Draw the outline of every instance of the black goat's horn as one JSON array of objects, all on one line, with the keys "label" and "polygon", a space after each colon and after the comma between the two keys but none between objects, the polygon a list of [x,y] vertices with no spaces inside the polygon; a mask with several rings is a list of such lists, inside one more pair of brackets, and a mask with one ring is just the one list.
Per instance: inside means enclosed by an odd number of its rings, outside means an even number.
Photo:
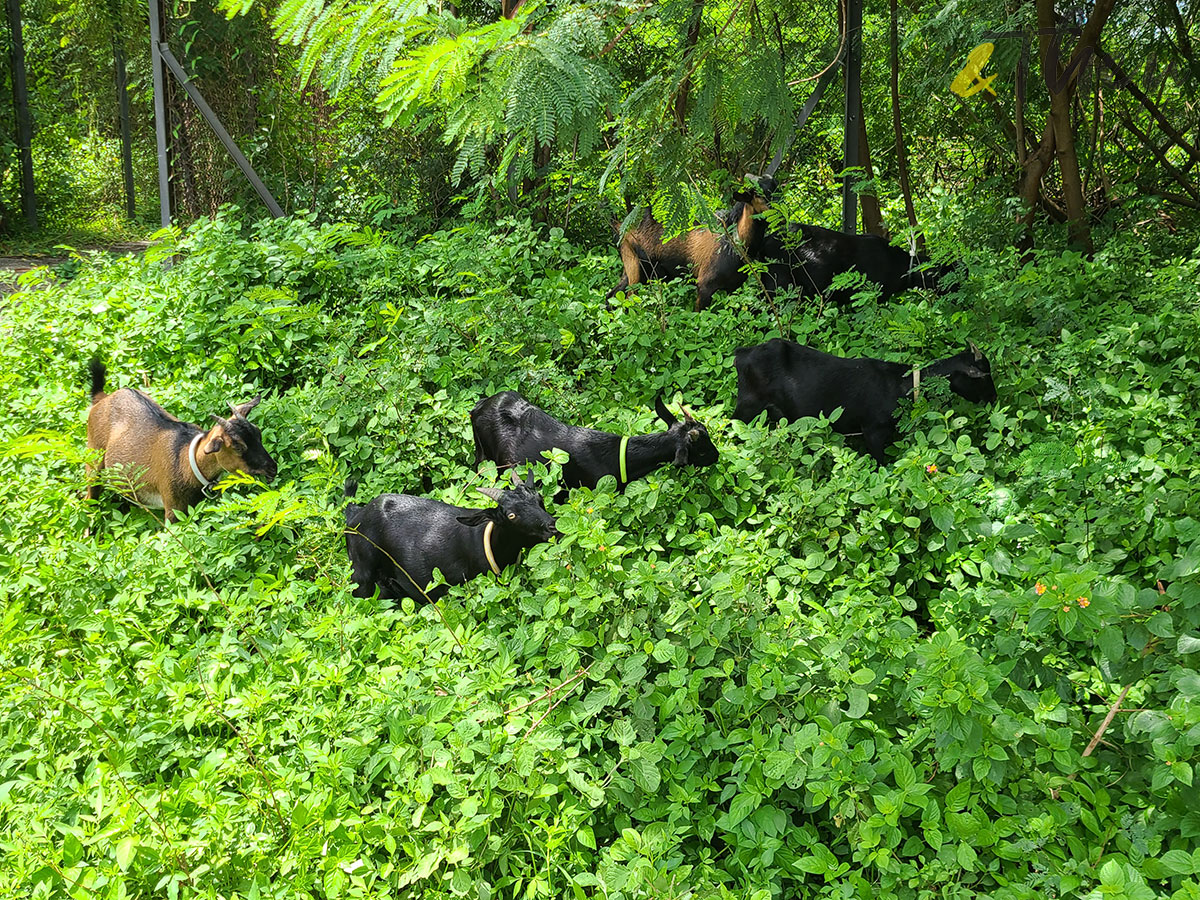
[{"label": "black goat's horn", "polygon": [[261,394],[252,399],[242,404],[236,405],[231,403],[230,406],[232,412],[235,417],[240,416],[244,418],[252,410],[261,402]]},{"label": "black goat's horn", "polygon": [[216,423],[220,425],[224,428],[228,430],[232,427],[230,422],[226,419],[218,415],[214,414],[212,416]]},{"label": "black goat's horn", "polygon": [[972,341],[968,341],[969,348],[971,349],[974,355],[974,360],[978,361],[983,358],[983,354],[976,345]]},{"label": "black goat's horn", "polygon": [[671,413],[660,395],[656,397],[655,404],[656,412],[660,419],[670,426],[678,420]]}]

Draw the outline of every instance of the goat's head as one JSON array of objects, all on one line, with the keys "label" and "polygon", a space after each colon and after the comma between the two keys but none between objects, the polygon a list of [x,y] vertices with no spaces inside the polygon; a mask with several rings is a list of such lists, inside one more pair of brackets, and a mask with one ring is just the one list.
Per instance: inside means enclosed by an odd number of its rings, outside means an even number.
[{"label": "goat's head", "polygon": [[675,466],[710,466],[718,460],[719,454],[709,435],[706,427],[692,416],[686,407],[681,406],[684,418],[681,422],[668,409],[661,397],[657,397],[655,405],[657,416],[668,425],[667,435],[673,437],[676,450],[674,461]]},{"label": "goat's head", "polygon": [[968,348],[952,358],[953,366],[949,374],[950,387],[954,392],[967,399],[977,403],[991,403],[997,399],[997,392],[991,374],[989,361],[974,343],[968,341]]},{"label": "goat's head", "polygon": [[542,495],[538,490],[531,471],[523,483],[513,471],[514,488],[506,489],[481,487],[476,490],[498,503],[496,508],[480,510],[473,514],[456,518],[460,523],[473,526],[484,525],[489,521],[495,522],[498,527],[516,535],[525,543],[537,543],[559,535],[555,518],[547,513]]},{"label": "goat's head", "polygon": [[277,462],[267,452],[262,443],[260,429],[248,421],[247,414],[260,403],[261,397],[257,397],[252,400],[238,405],[230,404],[231,417],[226,419],[214,414],[215,425],[208,433],[203,449],[205,454],[216,454],[218,465],[225,471],[242,471],[270,482],[277,476]]},{"label": "goat's head", "polygon": [[746,174],[744,178],[744,186],[733,194],[732,199],[734,203],[744,203],[749,205],[754,214],[762,213],[770,204],[778,188],[778,184],[772,176],[765,175],[761,176]]}]

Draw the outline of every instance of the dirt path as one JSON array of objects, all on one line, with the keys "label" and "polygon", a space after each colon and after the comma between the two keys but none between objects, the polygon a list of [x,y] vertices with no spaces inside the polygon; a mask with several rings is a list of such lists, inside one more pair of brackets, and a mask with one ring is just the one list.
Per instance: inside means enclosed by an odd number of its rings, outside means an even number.
[{"label": "dirt path", "polygon": [[[56,266],[68,261],[69,257],[37,254],[21,256],[0,256],[0,293],[13,293],[17,288],[17,278],[23,273],[40,266]],[[115,255],[143,252],[149,245],[147,241],[134,241],[132,242],[120,242],[98,247],[79,248],[81,253],[104,252]]]}]

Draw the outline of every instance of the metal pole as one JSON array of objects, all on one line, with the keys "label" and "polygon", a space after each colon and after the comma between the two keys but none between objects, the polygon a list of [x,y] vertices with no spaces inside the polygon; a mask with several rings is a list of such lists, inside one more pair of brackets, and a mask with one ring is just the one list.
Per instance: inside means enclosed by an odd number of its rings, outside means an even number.
[{"label": "metal pole", "polygon": [[121,153],[125,192],[127,216],[131,219],[135,217],[136,209],[132,162],[130,118],[126,65],[123,47],[123,30],[118,26],[114,41],[114,59],[121,139]]},{"label": "metal pole", "polygon": [[784,156],[794,140],[804,126],[819,102],[828,84],[832,81],[836,74],[839,63],[836,59],[819,78],[813,91],[809,96],[798,117],[792,132],[784,143],[779,149],[764,173],[769,176],[774,176],[781,164]]},{"label": "metal pole", "polygon": [[[861,115],[861,62],[862,0],[847,0],[847,59],[845,71],[845,100],[843,169],[859,165],[859,122]],[[846,175],[843,184],[842,228],[845,233],[854,235],[857,231],[857,198],[852,185],[856,175]]]},{"label": "metal pole", "polygon": [[161,43],[158,48],[160,56],[201,113],[223,145],[274,217],[278,218],[283,216],[283,211],[266,186],[259,177],[196,87],[190,80],[166,43]]},{"label": "metal pole", "polygon": [[166,88],[164,72],[164,65],[159,49],[162,44],[161,23],[159,5],[159,0],[149,0],[149,24],[152,49],[152,64],[159,189],[161,223],[164,228],[171,224],[170,170],[168,151],[168,127],[165,92]]},{"label": "metal pole", "polygon": [[6,0],[12,40],[11,51],[14,103],[17,115],[19,164],[20,168],[21,203],[27,225],[35,229],[38,224],[31,148],[32,136],[32,122],[29,110],[20,5],[20,0]]}]

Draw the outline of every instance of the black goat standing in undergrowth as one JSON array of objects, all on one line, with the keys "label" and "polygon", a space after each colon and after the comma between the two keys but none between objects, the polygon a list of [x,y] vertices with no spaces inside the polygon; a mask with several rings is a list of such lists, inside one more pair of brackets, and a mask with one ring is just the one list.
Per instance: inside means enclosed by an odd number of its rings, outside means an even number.
[{"label": "black goat standing in undergrowth", "polygon": [[[377,588],[382,599],[438,600],[453,585],[462,583],[491,570],[495,575],[517,560],[522,550],[558,535],[556,520],[547,513],[531,472],[524,483],[518,481],[512,489],[476,488],[479,492],[497,502],[497,508],[481,509],[458,507],[432,499],[401,494],[381,494],[365,505],[348,503],[345,511],[347,549],[352,565],[355,597],[371,597]],[[435,567],[441,571],[447,583],[426,591]],[[348,480],[344,493],[349,500],[357,493],[357,481]]]},{"label": "black goat standing in undergrowth", "polygon": [[946,277],[955,270],[949,265],[931,263],[929,257],[923,254],[914,256],[874,234],[851,235],[814,225],[792,223],[787,226],[787,239],[769,231],[759,245],[758,251],[767,268],[763,276],[763,286],[770,294],[792,286],[798,287],[800,297],[823,296],[831,302],[840,305],[850,302],[855,289],[831,290],[831,283],[837,275],[850,271],[861,272],[869,282],[879,285],[883,301],[911,288],[924,287],[942,293],[949,289]]},{"label": "black goat standing in undergrowth", "polygon": [[885,463],[884,449],[895,440],[895,411],[901,397],[918,390],[923,379],[939,376],[947,377],[952,391],[974,402],[993,402],[997,396],[988,360],[973,343],[963,352],[919,368],[878,359],[837,357],[778,337],[753,347],[738,348],[734,353],[738,379],[738,392],[734,418],[749,422],[765,410],[771,423],[830,414],[840,407],[844,412],[830,427],[844,435],[861,434],[872,457],[880,464]]},{"label": "black goat standing in undergrowth", "polygon": [[[660,397],[656,399],[656,414],[669,426],[666,432],[624,438],[607,432],[562,423],[514,391],[505,391],[481,400],[470,413],[475,444],[475,465],[488,458],[502,468],[529,462],[545,462],[542,452],[557,448],[567,451],[570,458],[562,469],[566,489],[581,486],[594,488],[603,476],[613,476],[621,487],[669,463],[679,466],[709,466],[717,461],[718,453],[705,427],[685,409],[683,422],[672,415]],[[624,474],[621,467],[622,448],[625,462]]]}]

